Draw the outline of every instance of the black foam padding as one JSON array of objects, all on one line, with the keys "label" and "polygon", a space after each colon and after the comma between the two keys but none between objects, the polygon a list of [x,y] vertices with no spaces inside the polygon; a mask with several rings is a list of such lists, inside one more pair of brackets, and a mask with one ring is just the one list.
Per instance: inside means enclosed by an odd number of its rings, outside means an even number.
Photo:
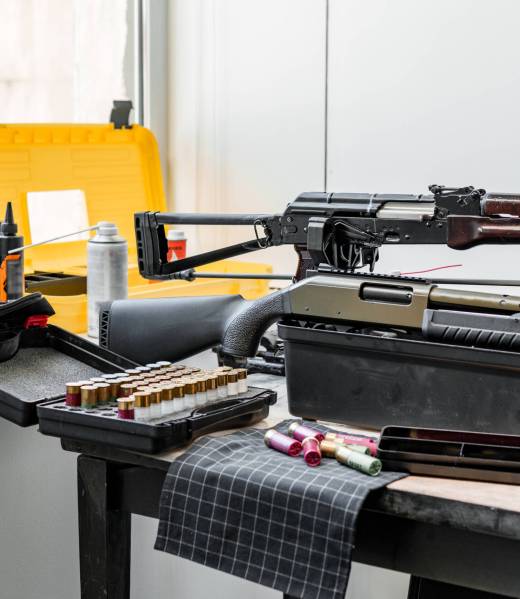
[{"label": "black foam padding", "polygon": [[35,402],[60,396],[66,393],[65,384],[69,382],[73,382],[87,379],[102,374],[102,372],[50,347],[37,347],[35,348],[25,348],[19,351],[13,358],[6,362],[0,363],[0,392],[6,392],[26,402]]}]

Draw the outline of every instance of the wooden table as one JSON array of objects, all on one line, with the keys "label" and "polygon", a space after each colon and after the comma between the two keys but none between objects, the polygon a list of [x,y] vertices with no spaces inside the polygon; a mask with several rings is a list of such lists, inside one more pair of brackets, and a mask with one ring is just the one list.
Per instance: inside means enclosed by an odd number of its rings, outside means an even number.
[{"label": "wooden table", "polygon": [[[408,599],[488,599],[502,597],[520,597],[520,486],[412,476],[395,482],[369,496],[359,516],[353,560],[412,574]],[[81,593],[82,599],[130,599],[131,513],[157,518],[161,488],[170,464],[182,451],[177,450],[152,456],[62,438],[63,449],[78,452],[78,492]],[[254,375],[256,385],[276,386],[279,393],[279,403],[271,408],[270,418],[261,425],[267,427],[288,417],[283,380]]]}]

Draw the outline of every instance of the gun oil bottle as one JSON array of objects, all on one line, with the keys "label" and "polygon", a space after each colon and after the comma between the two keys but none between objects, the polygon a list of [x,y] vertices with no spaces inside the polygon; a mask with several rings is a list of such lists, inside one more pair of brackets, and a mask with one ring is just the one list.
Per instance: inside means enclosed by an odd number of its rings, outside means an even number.
[{"label": "gun oil bottle", "polygon": [[24,292],[24,275],[23,252],[8,255],[8,251],[24,246],[23,236],[18,235],[18,227],[14,220],[13,211],[11,202],[8,202],[4,221],[0,225],[0,302],[21,298]]}]

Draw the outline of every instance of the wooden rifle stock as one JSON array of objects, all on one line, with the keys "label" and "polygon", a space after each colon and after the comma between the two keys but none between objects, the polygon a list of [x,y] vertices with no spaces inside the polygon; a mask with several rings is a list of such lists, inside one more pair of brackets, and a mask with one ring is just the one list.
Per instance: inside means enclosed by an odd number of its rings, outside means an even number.
[{"label": "wooden rifle stock", "polygon": [[515,217],[507,218],[495,218],[472,216],[466,216],[450,215],[447,220],[448,224],[447,233],[447,243],[448,247],[461,250],[470,248],[481,243],[520,243],[520,218]]}]

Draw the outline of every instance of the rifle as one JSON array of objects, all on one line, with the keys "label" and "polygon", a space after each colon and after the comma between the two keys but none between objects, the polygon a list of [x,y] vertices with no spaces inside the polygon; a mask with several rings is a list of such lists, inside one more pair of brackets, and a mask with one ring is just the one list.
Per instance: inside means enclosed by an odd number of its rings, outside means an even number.
[{"label": "rifle", "polygon": [[[283,244],[292,244],[299,255],[299,264],[294,280],[299,281],[305,277],[307,271],[325,265],[349,273],[368,266],[371,273],[379,255],[379,248],[386,244],[442,244],[454,249],[464,250],[483,243],[520,243],[520,194],[490,193],[473,187],[451,188],[439,185],[430,185],[428,194],[413,195],[401,194],[335,193],[301,193],[280,215],[260,214],[187,214],[144,212],[135,214],[135,224],[139,270],[148,279],[192,279],[203,274],[193,271],[197,266]],[[255,237],[247,241],[172,262],[167,261],[167,243],[164,226],[178,224],[205,225],[252,225]],[[220,276],[226,279],[230,275],[205,273],[204,276]],[[264,278],[277,278],[276,274]]]},{"label": "rifle", "polygon": [[[293,243],[301,258],[294,285],[250,303],[239,296],[117,301],[101,313],[100,343],[135,360],[177,359],[220,344],[228,362],[234,363],[255,355],[262,335],[271,324],[283,318],[296,319],[311,323],[329,323],[343,327],[377,327],[382,335],[402,334],[456,344],[514,350],[520,349],[520,297],[441,288],[432,280],[355,273],[362,266],[373,268],[382,244],[445,243],[453,248],[465,249],[479,243],[520,243],[520,195],[487,193],[483,189],[430,186],[431,195],[302,193],[281,215],[202,215],[138,213],[135,220],[140,272],[147,278],[185,278],[193,276],[193,267],[213,261],[284,243]],[[257,239],[233,246],[168,263],[164,224],[253,224]],[[457,281],[475,284],[492,283],[485,280]]]}]

